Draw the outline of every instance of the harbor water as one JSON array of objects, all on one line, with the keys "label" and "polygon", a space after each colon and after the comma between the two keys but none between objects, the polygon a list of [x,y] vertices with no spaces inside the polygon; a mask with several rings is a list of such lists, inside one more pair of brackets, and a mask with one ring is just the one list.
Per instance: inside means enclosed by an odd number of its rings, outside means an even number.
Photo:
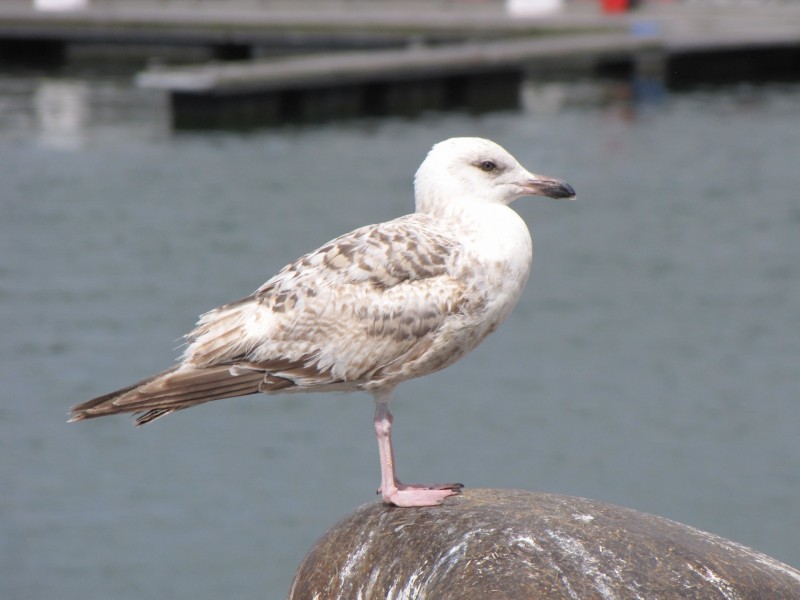
[{"label": "harbor water", "polygon": [[740,542],[800,567],[800,127],[800,85],[791,83],[697,88],[676,93],[623,81],[526,82],[519,108],[485,113],[438,113],[277,127],[246,132],[174,132],[163,96],[132,87],[130,75],[65,68],[56,75],[22,69],[0,74],[0,313],[2,320],[0,430],[0,596],[7,599],[284,598],[295,569],[316,538],[355,506],[374,500],[379,475],[370,396],[362,394],[258,396],[214,402],[136,430],[125,416],[67,425],[68,407],[168,367],[180,353],[181,339],[201,312],[250,293],[286,263],[345,231],[413,211],[412,175],[432,143],[453,136],[478,135],[500,142],[532,171],[564,178],[579,192],[575,203],[525,197],[514,205],[532,229],[535,250],[533,273],[521,302],[506,323],[469,357],[441,373],[400,386],[393,406],[399,476],[410,481],[462,481],[466,486],[520,488],[590,497],[661,515]]}]

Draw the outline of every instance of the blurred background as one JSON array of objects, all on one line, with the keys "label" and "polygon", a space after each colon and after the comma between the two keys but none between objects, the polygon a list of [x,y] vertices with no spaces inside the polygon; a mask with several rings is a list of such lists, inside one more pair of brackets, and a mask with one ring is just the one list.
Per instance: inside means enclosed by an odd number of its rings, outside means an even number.
[{"label": "blurred background", "polygon": [[[575,204],[530,197],[515,204],[535,238],[534,271],[521,302],[504,326],[468,357],[444,372],[400,386],[393,408],[400,477],[412,481],[458,480],[471,487],[521,488],[589,497],[657,514],[733,539],[798,567],[800,476],[800,155],[800,76],[792,44],[766,39],[797,24],[792,2],[653,1],[621,6],[575,0],[542,7],[518,20],[502,2],[437,2],[426,8],[429,22],[457,22],[429,47],[487,38],[476,22],[494,22],[491,42],[548,34],[557,44],[580,35],[618,36],[617,59],[600,62],[534,58],[504,68],[515,77],[476,84],[503,92],[472,104],[451,85],[447,103],[385,103],[372,112],[368,93],[355,104],[327,103],[321,111],[286,111],[286,106],[319,98],[321,87],[298,90],[259,119],[203,102],[204,119],[182,122],[173,90],[137,85],[142,73],[220,63],[198,35],[191,44],[108,42],[102,18],[158,23],[159,11],[192,9],[194,21],[276,19],[313,22],[309,15],[345,23],[328,40],[342,52],[349,20],[422,19],[395,2],[295,3],[301,14],[269,13],[288,3],[217,1],[213,16],[201,12],[210,3],[169,1],[144,3],[97,0],[74,10],[11,2],[0,9],[0,291],[2,400],[0,404],[0,595],[4,598],[283,598],[295,570],[317,537],[358,504],[374,501],[379,475],[370,396],[362,394],[267,396],[219,401],[135,430],[126,416],[66,425],[68,407],[164,369],[180,354],[181,337],[203,311],[248,294],[289,261],[348,230],[413,211],[412,175],[432,144],[450,136],[475,135],[497,140],[531,170],[566,179],[579,193]],[[352,46],[375,53],[397,46],[359,31]],[[62,39],[66,25],[92,19],[95,38]],[[401,91],[442,85],[431,73],[388,86]],[[233,57],[243,66],[281,53],[275,46]],[[291,47],[291,53],[332,52],[316,41]],[[282,92],[270,90],[247,101],[253,107]],[[697,48],[721,37],[710,56]],[[110,32],[125,26],[105,21]]]}]

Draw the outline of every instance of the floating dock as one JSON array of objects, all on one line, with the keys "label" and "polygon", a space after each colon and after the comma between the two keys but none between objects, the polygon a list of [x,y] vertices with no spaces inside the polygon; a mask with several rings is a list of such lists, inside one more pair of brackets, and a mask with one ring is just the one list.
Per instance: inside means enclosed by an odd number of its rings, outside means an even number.
[{"label": "floating dock", "polygon": [[255,60],[238,63],[219,63],[172,69],[152,69],[138,75],[138,85],[169,91],[176,125],[186,127],[215,121],[221,126],[233,126],[245,116],[251,120],[269,122],[322,120],[330,116],[412,114],[427,109],[464,109],[476,111],[517,107],[520,81],[535,65],[539,72],[552,71],[560,76],[633,60],[640,63],[653,43],[650,39],[611,34],[585,34],[553,37],[474,41],[431,46],[414,46],[399,49],[339,52]]}]

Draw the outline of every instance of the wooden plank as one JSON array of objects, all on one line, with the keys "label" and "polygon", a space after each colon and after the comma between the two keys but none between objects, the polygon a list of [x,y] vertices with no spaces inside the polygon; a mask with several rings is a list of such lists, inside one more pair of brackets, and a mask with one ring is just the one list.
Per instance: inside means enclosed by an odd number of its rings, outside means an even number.
[{"label": "wooden plank", "polygon": [[575,58],[581,56],[627,55],[660,45],[657,37],[638,38],[627,35],[577,35],[541,38],[478,42],[429,47],[414,47],[398,50],[346,52],[250,61],[245,63],[211,64],[168,69],[151,69],[140,74],[136,80],[140,86],[178,92],[207,93],[231,93],[355,84],[371,81],[388,81],[515,68],[522,68],[531,61]]}]

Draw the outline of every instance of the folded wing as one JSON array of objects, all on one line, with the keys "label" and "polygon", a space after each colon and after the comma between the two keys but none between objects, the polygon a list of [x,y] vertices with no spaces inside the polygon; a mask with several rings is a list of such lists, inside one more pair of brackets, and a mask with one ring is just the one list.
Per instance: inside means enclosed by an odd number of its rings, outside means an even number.
[{"label": "folded wing", "polygon": [[432,334],[461,310],[466,286],[456,271],[461,247],[424,215],[414,214],[381,224],[364,227],[336,239],[284,268],[252,295],[204,314],[195,329],[187,335],[188,345],[178,366],[128,387],[73,407],[73,421],[122,412],[141,413],[136,423],[143,424],[168,413],[213,400],[256,393],[298,390],[353,389],[390,375],[392,365],[418,359],[431,347]]}]

